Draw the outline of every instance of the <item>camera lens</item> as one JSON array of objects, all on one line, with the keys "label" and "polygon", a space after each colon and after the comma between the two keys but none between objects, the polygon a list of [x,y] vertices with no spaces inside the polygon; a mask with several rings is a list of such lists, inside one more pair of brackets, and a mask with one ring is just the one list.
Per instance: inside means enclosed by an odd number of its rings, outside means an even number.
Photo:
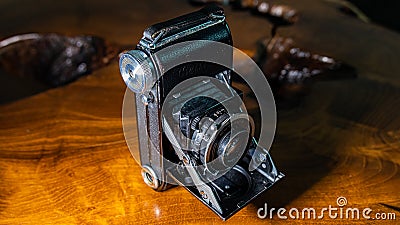
[{"label": "camera lens", "polygon": [[[246,152],[251,138],[251,134],[253,127],[249,120],[245,118],[236,118],[227,117],[227,119],[221,123],[219,128],[216,134],[213,139],[209,141],[208,147],[206,149],[204,153],[204,161],[208,170],[214,173],[218,171],[224,171],[233,167],[242,157]],[[235,129],[231,129],[232,125]]]},{"label": "camera lens", "polygon": [[222,157],[222,163],[226,166],[230,166],[237,161],[242,156],[239,154],[241,150],[247,147],[247,141],[245,141],[249,139],[249,133],[246,131],[241,131],[237,133],[232,137],[231,138],[231,133],[229,130],[222,138],[219,142],[218,144],[217,151],[217,155]]},{"label": "camera lens", "polygon": [[191,144],[189,148],[192,152],[196,152],[196,156],[212,175],[221,174],[234,167],[247,151],[254,129],[254,124],[249,116],[240,112],[230,115],[224,105],[212,98],[204,96],[199,96],[191,99],[183,105],[180,112],[179,127],[183,135],[190,139]]},{"label": "camera lens", "polygon": [[156,76],[153,72],[154,70],[151,62],[147,56],[143,51],[137,50],[132,50],[121,55],[119,63],[120,68],[120,72],[124,81],[129,89],[136,93],[143,93],[150,90],[154,84],[156,80]]}]

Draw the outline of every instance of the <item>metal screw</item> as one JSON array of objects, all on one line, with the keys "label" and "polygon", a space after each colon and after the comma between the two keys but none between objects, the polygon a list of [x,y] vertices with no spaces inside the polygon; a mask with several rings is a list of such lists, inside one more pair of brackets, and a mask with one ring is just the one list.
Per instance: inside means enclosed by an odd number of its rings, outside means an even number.
[{"label": "metal screw", "polygon": [[266,164],[263,163],[262,166],[262,168],[266,169],[265,168],[267,167]]},{"label": "metal screw", "polygon": [[263,154],[259,154],[259,160],[263,162],[264,161],[266,160],[266,156]]},{"label": "metal screw", "polygon": [[181,93],[178,93],[171,95],[176,99],[180,97],[181,95]]},{"label": "metal screw", "polygon": [[200,193],[203,199],[208,199],[208,196],[207,195],[204,191],[200,191]]},{"label": "metal screw", "polygon": [[147,105],[153,102],[154,100],[154,98],[152,94],[150,92],[149,94],[145,95],[147,94],[142,94],[141,96],[141,100],[144,105]]}]

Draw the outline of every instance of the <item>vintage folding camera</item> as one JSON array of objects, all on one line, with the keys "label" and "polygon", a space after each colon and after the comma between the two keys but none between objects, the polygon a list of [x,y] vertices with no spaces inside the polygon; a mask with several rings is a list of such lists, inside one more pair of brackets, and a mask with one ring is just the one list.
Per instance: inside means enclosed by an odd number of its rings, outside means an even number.
[{"label": "vintage folding camera", "polygon": [[[140,160],[144,182],[156,191],[163,191],[174,185],[182,185],[191,193],[224,220],[228,218],[270,187],[283,176],[276,168],[267,150],[262,156],[257,155],[257,160],[261,161],[260,166],[253,170],[248,167],[257,146],[257,141],[254,135],[255,125],[241,101],[241,92],[231,86],[231,78],[236,75],[229,67],[232,63],[232,50],[221,50],[208,45],[208,41],[222,43],[232,47],[232,37],[222,9],[212,4],[200,10],[147,28],[135,50],[124,52],[120,57],[120,72],[127,85],[135,94]],[[189,56],[204,52],[223,61],[225,65],[205,61],[185,61]],[[172,50],[163,51],[180,43],[188,43]],[[172,62],[180,62],[175,65],[168,67]]]}]

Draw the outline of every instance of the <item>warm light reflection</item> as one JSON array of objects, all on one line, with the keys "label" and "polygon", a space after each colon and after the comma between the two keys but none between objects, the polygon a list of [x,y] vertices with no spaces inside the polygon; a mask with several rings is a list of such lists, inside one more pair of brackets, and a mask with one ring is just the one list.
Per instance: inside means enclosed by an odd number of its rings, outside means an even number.
[{"label": "warm light reflection", "polygon": [[155,205],[153,206],[155,217],[158,218],[159,218],[161,214],[161,211],[159,207],[157,206],[159,205]]}]

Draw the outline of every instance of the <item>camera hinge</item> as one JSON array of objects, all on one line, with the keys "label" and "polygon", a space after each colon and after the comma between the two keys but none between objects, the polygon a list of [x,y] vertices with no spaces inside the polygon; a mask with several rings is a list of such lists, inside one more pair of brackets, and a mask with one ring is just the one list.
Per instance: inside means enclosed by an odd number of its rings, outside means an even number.
[{"label": "camera hinge", "polygon": [[192,180],[199,192],[202,198],[206,203],[210,204],[214,209],[220,213],[222,213],[222,210],[217,200],[215,195],[210,187],[204,184],[199,175],[195,169],[196,164],[192,161],[188,155],[182,151],[178,141],[174,135],[171,128],[168,123],[164,116],[163,118],[163,126],[165,133],[167,137],[170,141],[176,153],[181,161],[182,161]]}]

